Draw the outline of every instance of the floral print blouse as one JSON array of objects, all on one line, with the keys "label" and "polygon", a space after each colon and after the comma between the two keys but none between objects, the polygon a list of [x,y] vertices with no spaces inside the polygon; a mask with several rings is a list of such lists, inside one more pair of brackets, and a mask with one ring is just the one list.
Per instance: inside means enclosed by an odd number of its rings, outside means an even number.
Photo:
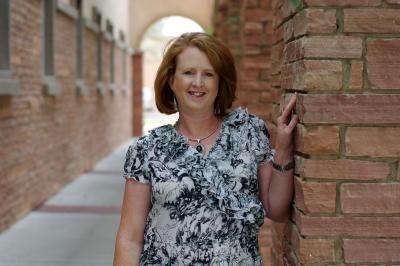
[{"label": "floral print blouse", "polygon": [[258,192],[257,170],[258,164],[269,161],[273,155],[269,142],[269,135],[264,123],[260,118],[248,113],[246,109],[237,108],[224,117],[219,137],[207,155],[201,154],[188,144],[186,138],[178,133],[172,125],[161,126],[151,131],[129,147],[124,168],[124,177],[151,185],[151,200],[152,206],[147,219],[144,237],[144,245],[139,265],[262,265],[258,249],[258,233],[266,213],[259,199]]}]

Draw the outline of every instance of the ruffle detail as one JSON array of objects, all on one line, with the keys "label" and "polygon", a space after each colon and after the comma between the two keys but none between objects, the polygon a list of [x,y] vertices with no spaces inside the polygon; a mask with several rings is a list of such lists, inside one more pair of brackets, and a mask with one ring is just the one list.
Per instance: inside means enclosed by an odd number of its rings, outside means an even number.
[{"label": "ruffle detail", "polygon": [[226,216],[232,219],[244,220],[247,223],[261,225],[263,222],[265,215],[265,210],[259,200],[255,196],[251,196],[247,194],[232,190],[227,186],[222,178],[212,173],[207,173],[202,169],[195,167],[191,172],[191,176],[202,188],[202,194],[207,197],[207,201],[206,201],[210,208],[214,208],[217,206],[220,211],[226,214]]},{"label": "ruffle detail", "polygon": [[[206,167],[206,160],[203,160],[201,154],[194,153],[190,158],[181,155],[186,152],[189,147],[184,136],[177,133],[172,125],[167,125],[150,130],[150,136],[156,146],[153,151],[160,154],[153,154],[166,165],[169,161],[173,161],[180,167],[188,169],[188,174],[194,181],[198,185],[202,187],[202,193],[206,198],[207,205],[211,208],[217,208],[229,218],[242,220],[249,224],[255,224],[262,225],[266,212],[256,195],[252,195],[230,189],[221,175],[217,173],[214,167]],[[224,118],[222,127],[221,135],[215,144],[214,149],[223,149],[225,154],[232,153],[229,134],[231,129],[226,126],[232,126],[236,127],[248,122],[251,117],[246,109],[239,107],[232,111]],[[218,158],[212,157],[212,161],[217,159],[228,160],[228,158]]]}]

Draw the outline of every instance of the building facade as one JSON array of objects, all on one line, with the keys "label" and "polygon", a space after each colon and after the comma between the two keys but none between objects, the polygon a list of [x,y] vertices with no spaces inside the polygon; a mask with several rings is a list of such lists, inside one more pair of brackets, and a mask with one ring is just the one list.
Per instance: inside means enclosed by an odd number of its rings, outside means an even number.
[{"label": "building facade", "polygon": [[132,136],[132,51],[129,47],[126,35],[126,29],[117,28],[110,18],[101,13],[99,6],[83,6],[81,1],[72,1],[36,0],[30,1],[15,0],[0,2],[0,63],[0,199],[0,231],[4,230],[17,220],[39,205],[73,179],[92,167],[95,162]]}]

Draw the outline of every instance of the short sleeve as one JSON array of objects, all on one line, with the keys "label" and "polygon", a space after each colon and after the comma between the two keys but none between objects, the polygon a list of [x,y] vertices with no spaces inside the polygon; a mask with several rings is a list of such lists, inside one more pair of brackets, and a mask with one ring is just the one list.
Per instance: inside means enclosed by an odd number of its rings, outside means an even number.
[{"label": "short sleeve", "polygon": [[269,139],[270,137],[269,133],[267,129],[264,121],[258,117],[251,114],[249,119],[250,129],[250,137],[251,137],[250,141],[252,150],[255,154],[256,158],[258,164],[262,164],[267,162],[272,159],[275,151],[271,148]]},{"label": "short sleeve", "polygon": [[125,179],[133,179],[141,183],[145,183],[146,184],[150,183],[150,182],[146,168],[147,168],[148,152],[147,141],[143,138],[139,138],[136,142],[129,146],[128,150],[126,154],[126,158],[124,166],[124,173],[123,175]]}]

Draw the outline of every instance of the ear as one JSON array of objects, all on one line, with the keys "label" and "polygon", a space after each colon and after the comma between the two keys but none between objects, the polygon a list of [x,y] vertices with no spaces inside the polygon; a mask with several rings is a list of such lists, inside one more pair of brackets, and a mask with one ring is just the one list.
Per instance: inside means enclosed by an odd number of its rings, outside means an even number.
[{"label": "ear", "polygon": [[171,75],[168,80],[168,84],[173,92],[174,90],[174,75]]}]

